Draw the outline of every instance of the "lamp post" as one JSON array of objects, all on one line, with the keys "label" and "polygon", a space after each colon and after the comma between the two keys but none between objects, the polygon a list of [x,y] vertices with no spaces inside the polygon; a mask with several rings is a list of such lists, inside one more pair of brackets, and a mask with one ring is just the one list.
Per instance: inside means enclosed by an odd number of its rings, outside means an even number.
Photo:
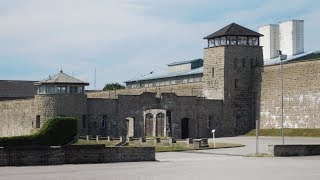
[{"label": "lamp post", "polygon": [[279,49],[278,53],[279,51],[280,67],[281,83],[281,111],[282,127],[281,133],[282,135],[282,143],[284,146],[284,94],[283,77],[283,72],[282,61],[287,59],[287,55],[282,55],[282,53]]},{"label": "lamp post", "polygon": [[215,129],[212,130],[213,135],[213,139],[214,147],[215,149]]}]

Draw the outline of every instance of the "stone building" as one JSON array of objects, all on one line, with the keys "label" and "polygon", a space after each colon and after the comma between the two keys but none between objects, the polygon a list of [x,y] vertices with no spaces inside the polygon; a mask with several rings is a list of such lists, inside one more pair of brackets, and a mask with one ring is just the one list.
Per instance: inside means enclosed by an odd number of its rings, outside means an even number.
[{"label": "stone building", "polygon": [[[204,49],[204,60],[200,59],[169,64],[168,72],[161,75],[156,73],[133,80],[127,81],[128,88],[123,90],[99,92],[85,92],[85,87],[87,83],[61,72],[44,80],[34,83],[37,89],[36,93],[29,92],[25,97],[20,95],[0,99],[0,136],[7,136],[28,134],[37,130],[49,117],[60,116],[75,116],[78,120],[78,130],[80,135],[125,136],[137,137],[148,136],[158,136],[182,138],[189,138],[211,137],[211,130],[216,129],[217,136],[231,136],[246,133],[255,127],[256,120],[260,120],[260,127],[265,128],[280,128],[280,74],[278,58],[263,61],[262,48],[259,43],[260,34],[237,24],[233,23],[204,38],[208,42],[208,46]],[[312,52],[291,56],[283,62],[284,78],[285,127],[292,128],[320,128],[320,93],[320,52]],[[183,82],[183,79],[195,79],[199,78],[197,82]]]},{"label": "stone building", "polygon": [[193,59],[195,60],[190,60],[171,63],[167,65],[169,69],[165,72],[158,73],[150,72],[150,74],[129,80],[125,82],[126,84],[126,88],[130,89],[135,88],[139,88],[158,87],[175,85],[180,84],[187,84],[193,83],[202,82],[203,70],[203,59]]}]

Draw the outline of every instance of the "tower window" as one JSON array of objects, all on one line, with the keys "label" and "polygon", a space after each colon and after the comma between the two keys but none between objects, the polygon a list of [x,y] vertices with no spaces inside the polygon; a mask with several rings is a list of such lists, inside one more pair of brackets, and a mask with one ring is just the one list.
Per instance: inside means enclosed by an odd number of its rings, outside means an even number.
[{"label": "tower window", "polygon": [[212,67],[212,72],[211,73],[213,79],[214,77],[214,67]]},{"label": "tower window", "polygon": [[36,128],[40,128],[40,115],[37,115],[36,118]]},{"label": "tower window", "polygon": [[242,59],[242,67],[245,67],[245,59]]},{"label": "tower window", "polygon": [[234,86],[236,90],[238,87],[238,79],[235,79],[235,83]]},{"label": "tower window", "polygon": [[208,128],[212,128],[213,127],[213,123],[212,125],[213,121],[212,123],[213,119],[213,117],[211,114],[208,118],[208,125],[207,123]]},{"label": "tower window", "polygon": [[250,59],[250,68],[253,68],[253,59]]},{"label": "tower window", "polygon": [[106,127],[107,115],[103,115],[101,125],[101,127]]},{"label": "tower window", "polygon": [[85,128],[87,127],[87,122],[86,117],[87,119],[86,115],[82,115],[82,127]]}]

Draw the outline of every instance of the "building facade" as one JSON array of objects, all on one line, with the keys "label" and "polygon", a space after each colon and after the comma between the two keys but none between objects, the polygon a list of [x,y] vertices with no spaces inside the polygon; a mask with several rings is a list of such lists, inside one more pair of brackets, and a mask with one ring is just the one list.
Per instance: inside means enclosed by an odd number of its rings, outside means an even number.
[{"label": "building facade", "polygon": [[[1,99],[0,104],[0,136],[24,135],[38,130],[48,118],[58,116],[72,116],[78,118],[78,131],[80,135],[89,135],[143,137],[152,137],[156,136],[182,138],[190,138],[211,137],[211,132],[214,128],[218,136],[232,136],[246,133],[255,127],[256,120],[260,121],[261,128],[280,128],[280,75],[279,62],[277,58],[263,60],[263,51],[259,41],[260,34],[237,24],[233,23],[204,38],[208,42],[208,46],[204,49],[204,60],[199,59],[169,64],[169,70],[164,75],[154,74],[127,82],[128,89],[116,91],[95,92],[85,93],[85,87],[87,83],[61,72],[44,80],[34,83],[37,90],[33,97],[29,95],[21,98]],[[313,52],[290,56],[283,62],[284,74],[284,80],[285,128],[320,128],[319,118],[320,100],[320,52]],[[196,77],[202,80],[198,82],[191,82],[154,86],[150,86],[152,81],[172,81],[182,77],[186,78]],[[141,83],[138,87],[132,87],[136,82]]]}]

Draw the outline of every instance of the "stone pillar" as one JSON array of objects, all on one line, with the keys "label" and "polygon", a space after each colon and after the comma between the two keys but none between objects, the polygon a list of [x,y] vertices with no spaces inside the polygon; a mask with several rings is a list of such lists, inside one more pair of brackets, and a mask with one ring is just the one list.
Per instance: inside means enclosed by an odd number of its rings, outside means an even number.
[{"label": "stone pillar", "polygon": [[111,136],[107,136],[107,141],[109,142],[113,140]]},{"label": "stone pillar", "polygon": [[86,135],[86,140],[89,141],[90,139],[90,135]]},{"label": "stone pillar", "polygon": [[99,142],[100,135],[96,135],[96,141]]},{"label": "stone pillar", "polygon": [[195,139],[197,140],[193,140],[193,144],[191,144],[193,148],[197,149],[201,148],[201,141],[203,140],[199,139]]},{"label": "stone pillar", "polygon": [[155,143],[160,143],[160,138],[154,138],[154,143],[157,144]]},{"label": "stone pillar", "polygon": [[208,140],[208,138],[202,138],[201,141],[201,147],[209,147]]},{"label": "stone pillar", "polygon": [[140,143],[142,143],[146,142],[146,138],[144,137],[140,137],[139,139]]},{"label": "stone pillar", "polygon": [[169,142],[171,146],[173,143],[176,143],[176,139],[172,138],[169,138]]},{"label": "stone pillar", "polygon": [[120,142],[126,142],[126,138],[124,136],[120,136]]},{"label": "stone pillar", "polygon": [[191,138],[186,138],[186,142],[188,146],[189,145],[193,144],[193,139]]}]

